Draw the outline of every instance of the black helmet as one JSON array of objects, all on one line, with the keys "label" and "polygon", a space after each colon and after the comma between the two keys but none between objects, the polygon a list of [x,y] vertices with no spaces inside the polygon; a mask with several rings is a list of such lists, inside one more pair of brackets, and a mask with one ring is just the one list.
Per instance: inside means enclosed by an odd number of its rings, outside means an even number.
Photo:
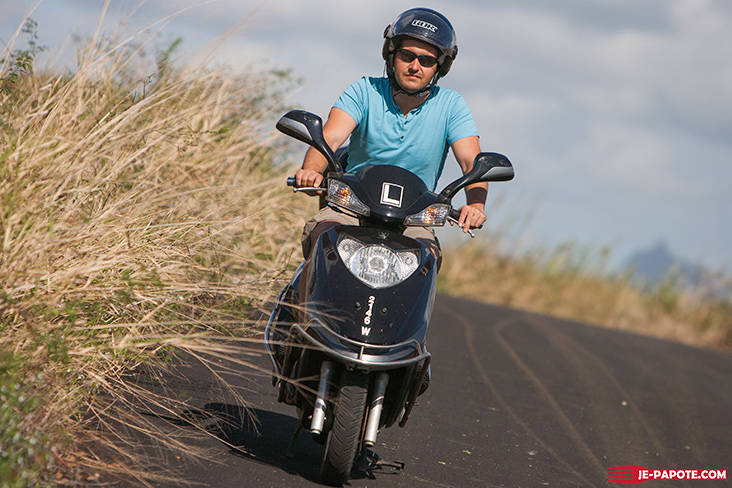
[{"label": "black helmet", "polygon": [[[406,11],[399,15],[396,20],[386,27],[384,34],[385,39],[382,50],[382,57],[387,61],[390,55],[397,49],[402,37],[408,37],[424,41],[436,47],[440,51],[439,60],[438,78],[446,75],[449,71],[458,51],[455,32],[451,24],[445,16],[433,10],[426,8],[415,8]],[[387,71],[390,69],[388,65],[392,63],[387,62]]]}]

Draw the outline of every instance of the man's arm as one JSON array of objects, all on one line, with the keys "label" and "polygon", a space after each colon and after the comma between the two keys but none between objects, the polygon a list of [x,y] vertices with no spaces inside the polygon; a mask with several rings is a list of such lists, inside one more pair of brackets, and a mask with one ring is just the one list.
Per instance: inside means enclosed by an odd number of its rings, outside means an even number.
[{"label": "man's arm", "polygon": [[[334,107],[330,112],[327,120],[323,127],[323,132],[325,140],[334,151],[337,149],[347,140],[351,133],[356,127],[356,123],[353,118],[344,111]],[[309,148],[305,156],[302,167],[295,175],[296,183],[298,187],[319,187],[323,179],[323,174],[328,167],[328,163],[325,157],[313,148]]]},{"label": "man's arm", "polygon": [[[470,229],[480,227],[487,219],[485,213],[485,204],[487,196],[488,187],[488,183],[483,182],[470,185],[465,189],[466,193],[466,205],[460,209],[461,213],[458,223],[465,233]],[[476,136],[470,136],[458,140],[453,143],[452,148],[454,155],[464,174],[468,173],[472,168],[475,157],[481,152],[479,144],[479,138]]]}]

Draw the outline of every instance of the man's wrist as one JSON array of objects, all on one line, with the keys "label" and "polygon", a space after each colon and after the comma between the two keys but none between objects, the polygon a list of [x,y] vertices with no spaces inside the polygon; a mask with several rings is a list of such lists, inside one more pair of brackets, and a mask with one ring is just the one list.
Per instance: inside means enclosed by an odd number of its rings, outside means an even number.
[{"label": "man's wrist", "polygon": [[485,207],[485,203],[483,202],[468,202],[467,205],[474,207],[481,211],[484,211]]}]

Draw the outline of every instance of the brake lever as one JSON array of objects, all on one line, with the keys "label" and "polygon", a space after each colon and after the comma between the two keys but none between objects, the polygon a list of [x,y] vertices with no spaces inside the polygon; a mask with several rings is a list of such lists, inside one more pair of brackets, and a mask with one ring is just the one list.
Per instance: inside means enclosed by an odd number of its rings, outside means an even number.
[{"label": "brake lever", "polygon": [[297,188],[293,188],[293,192],[312,191],[325,191],[328,189],[324,187],[299,187]]},{"label": "brake lever", "polygon": [[287,186],[293,187],[293,192],[310,191],[327,191],[327,187],[323,186],[324,187],[295,187],[296,181],[294,177],[288,177],[286,181]]},{"label": "brake lever", "polygon": [[[461,228],[459,224],[458,220],[448,215],[447,220],[456,224]],[[475,238],[475,234],[471,231],[473,230],[468,229],[467,232],[470,236],[471,238]]]}]

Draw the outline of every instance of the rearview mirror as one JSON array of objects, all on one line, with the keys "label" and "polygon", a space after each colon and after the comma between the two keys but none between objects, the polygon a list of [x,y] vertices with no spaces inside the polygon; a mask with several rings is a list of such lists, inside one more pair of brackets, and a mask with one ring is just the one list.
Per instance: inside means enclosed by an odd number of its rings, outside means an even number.
[{"label": "rearview mirror", "polygon": [[477,154],[474,162],[472,170],[446,187],[439,195],[439,199],[443,202],[449,202],[463,187],[479,182],[502,181],[510,181],[514,176],[514,169],[507,157],[502,154],[487,152]]},{"label": "rearview mirror", "polygon": [[325,140],[323,134],[323,126],[322,119],[318,116],[309,112],[298,110],[292,110],[280,118],[275,127],[281,132],[309,145],[319,151],[327,160],[332,170],[342,174],[343,170],[335,154]]},{"label": "rearview mirror", "polygon": [[478,180],[487,182],[492,181],[509,181],[513,179],[515,174],[513,166],[506,156],[496,153],[481,153],[476,157],[476,161],[474,164],[474,168],[476,163],[482,167],[485,164],[488,168]]}]

